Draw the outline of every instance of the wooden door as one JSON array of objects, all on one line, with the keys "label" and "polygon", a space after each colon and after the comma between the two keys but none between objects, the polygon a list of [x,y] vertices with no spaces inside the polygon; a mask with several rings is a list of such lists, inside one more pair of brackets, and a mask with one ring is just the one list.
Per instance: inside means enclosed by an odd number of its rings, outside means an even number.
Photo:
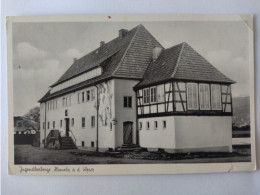
[{"label": "wooden door", "polygon": [[133,122],[127,121],[128,122],[124,122],[123,125],[123,140],[124,144],[128,144],[128,145],[133,143],[132,140],[133,134],[132,130],[133,132]]},{"label": "wooden door", "polygon": [[65,118],[66,127],[65,125],[66,129],[66,135],[68,138],[69,134],[69,126],[70,128],[69,122],[70,122],[69,118]]}]

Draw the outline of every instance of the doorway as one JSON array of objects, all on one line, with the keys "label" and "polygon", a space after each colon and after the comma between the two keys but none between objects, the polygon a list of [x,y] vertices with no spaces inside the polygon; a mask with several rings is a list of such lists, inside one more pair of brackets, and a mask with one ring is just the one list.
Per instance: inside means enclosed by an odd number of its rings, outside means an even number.
[{"label": "doorway", "polygon": [[129,121],[125,122],[123,124],[123,143],[128,145],[133,144],[133,140],[132,142],[133,136],[133,122]]},{"label": "doorway", "polygon": [[69,135],[69,132],[70,122],[69,118],[65,118],[65,122],[66,132],[66,137],[70,136]]}]

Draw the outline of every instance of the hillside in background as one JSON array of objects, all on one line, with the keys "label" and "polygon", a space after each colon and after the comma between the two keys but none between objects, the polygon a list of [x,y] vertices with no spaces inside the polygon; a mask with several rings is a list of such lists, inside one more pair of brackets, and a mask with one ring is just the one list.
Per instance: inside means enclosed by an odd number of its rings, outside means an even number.
[{"label": "hillside in background", "polygon": [[235,124],[237,126],[242,126],[249,125],[250,123],[250,101],[248,96],[246,97],[237,97],[232,99],[233,101],[233,124]]}]

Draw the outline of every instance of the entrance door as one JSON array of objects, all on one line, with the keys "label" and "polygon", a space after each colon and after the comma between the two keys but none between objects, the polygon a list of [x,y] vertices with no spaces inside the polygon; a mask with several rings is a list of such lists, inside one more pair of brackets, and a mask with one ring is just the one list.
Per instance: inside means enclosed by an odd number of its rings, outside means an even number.
[{"label": "entrance door", "polygon": [[69,121],[70,121],[69,118],[65,118],[65,121],[66,125],[65,123],[66,127],[65,125],[66,129],[66,135],[68,138],[69,134],[69,126],[70,128]]},{"label": "entrance door", "polygon": [[124,122],[123,125],[123,138],[124,144],[130,144],[134,143],[132,141],[132,137],[133,131],[132,133],[133,129],[133,122],[127,121],[128,122]]}]

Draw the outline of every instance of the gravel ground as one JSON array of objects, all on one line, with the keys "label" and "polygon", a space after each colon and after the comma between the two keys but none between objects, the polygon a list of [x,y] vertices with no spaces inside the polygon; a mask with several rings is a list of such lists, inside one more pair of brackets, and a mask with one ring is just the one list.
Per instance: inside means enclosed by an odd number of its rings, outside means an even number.
[{"label": "gravel ground", "polygon": [[170,163],[206,163],[229,162],[251,162],[251,156],[237,153],[205,153],[207,152],[199,153],[189,153],[171,154],[163,152],[148,152],[144,151],[138,152],[114,152],[98,153],[91,151],[86,151],[77,149],[69,150],[59,150],[45,149],[28,145],[15,145],[15,164],[44,164],[42,165],[51,164],[147,164]]}]

